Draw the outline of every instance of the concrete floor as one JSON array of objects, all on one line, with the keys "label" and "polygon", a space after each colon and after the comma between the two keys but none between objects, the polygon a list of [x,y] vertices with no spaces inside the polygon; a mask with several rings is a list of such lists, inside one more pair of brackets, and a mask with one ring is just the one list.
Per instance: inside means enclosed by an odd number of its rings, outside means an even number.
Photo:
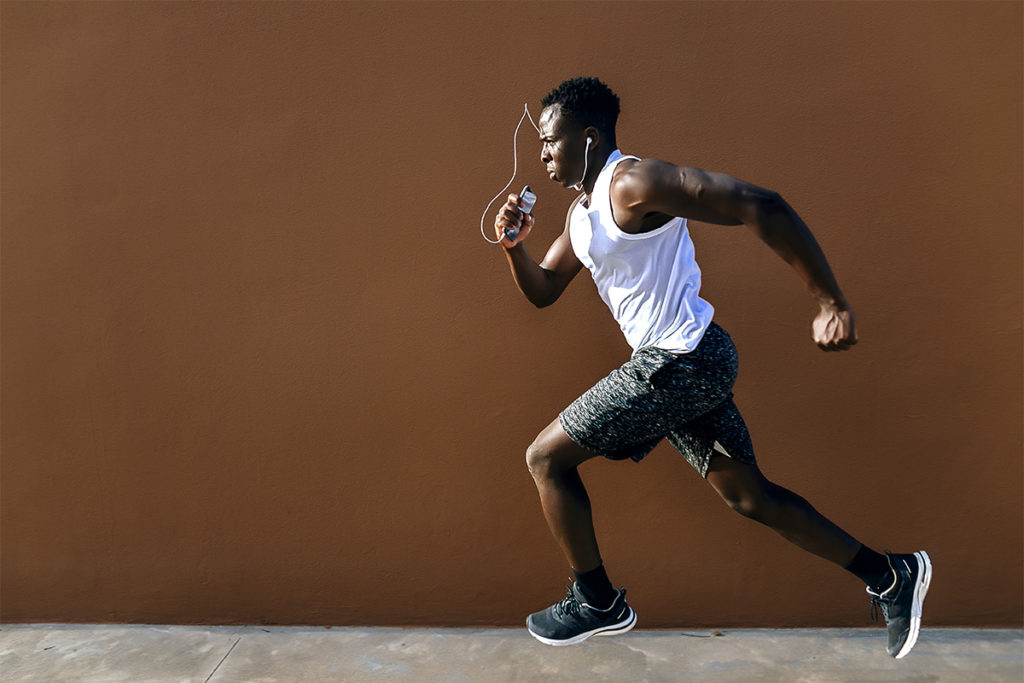
[{"label": "concrete floor", "polygon": [[1024,632],[1017,630],[925,629],[914,652],[895,662],[886,655],[883,629],[735,630],[713,637],[709,631],[637,630],[620,636],[593,639],[576,647],[553,648],[536,642],[522,629],[451,629],[149,626],[121,625],[0,625],[0,681],[130,681],[268,682],[331,681],[681,681],[798,681],[802,682],[873,681],[1012,681],[1024,681]]}]

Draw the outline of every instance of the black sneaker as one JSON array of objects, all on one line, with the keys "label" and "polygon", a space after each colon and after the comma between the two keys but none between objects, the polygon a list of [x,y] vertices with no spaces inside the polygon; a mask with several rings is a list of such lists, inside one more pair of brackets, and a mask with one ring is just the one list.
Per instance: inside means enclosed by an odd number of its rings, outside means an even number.
[{"label": "black sneaker", "polygon": [[637,618],[635,613],[625,601],[625,588],[617,590],[615,599],[610,607],[602,610],[589,605],[575,583],[567,588],[567,595],[559,602],[544,610],[530,615],[527,619],[527,626],[530,634],[543,643],[555,646],[563,646],[576,644],[596,635],[612,635],[628,631],[634,627]]},{"label": "black sneaker", "polygon": [[922,551],[911,554],[896,555],[885,553],[895,576],[893,584],[881,593],[876,593],[869,588],[866,590],[871,597],[873,620],[877,621],[877,610],[881,610],[888,628],[888,643],[887,650],[890,656],[898,659],[907,655],[916,644],[920,631],[923,601],[929,588],[932,575],[932,567],[927,553]]}]

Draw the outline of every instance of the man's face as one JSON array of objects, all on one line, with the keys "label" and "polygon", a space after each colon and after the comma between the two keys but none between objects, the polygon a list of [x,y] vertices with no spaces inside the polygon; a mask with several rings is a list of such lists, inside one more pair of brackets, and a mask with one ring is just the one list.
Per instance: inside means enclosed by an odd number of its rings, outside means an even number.
[{"label": "man's face", "polygon": [[554,104],[542,110],[538,123],[541,145],[541,159],[546,166],[550,178],[564,187],[569,187],[579,182],[583,174],[586,147],[584,130],[572,117],[562,114],[560,105]]}]

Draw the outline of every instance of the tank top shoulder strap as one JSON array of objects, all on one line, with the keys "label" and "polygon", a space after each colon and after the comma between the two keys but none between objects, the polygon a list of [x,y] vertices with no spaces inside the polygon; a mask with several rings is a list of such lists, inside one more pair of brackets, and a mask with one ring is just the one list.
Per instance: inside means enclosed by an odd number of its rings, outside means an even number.
[{"label": "tank top shoulder strap", "polygon": [[613,177],[615,168],[623,161],[628,159],[639,160],[637,156],[623,155],[619,150],[615,150],[610,157],[596,180],[593,193],[592,209],[598,210],[611,221],[613,219],[610,198],[610,184]]}]

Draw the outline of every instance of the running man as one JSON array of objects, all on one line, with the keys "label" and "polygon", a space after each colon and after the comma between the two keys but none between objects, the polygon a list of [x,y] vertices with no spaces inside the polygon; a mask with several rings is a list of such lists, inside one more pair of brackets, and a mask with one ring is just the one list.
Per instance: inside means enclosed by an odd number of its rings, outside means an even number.
[{"label": "running man", "polygon": [[737,353],[727,333],[713,321],[713,307],[699,296],[700,278],[686,219],[721,225],[745,225],[797,271],[821,307],[812,324],[812,340],[824,351],[845,351],[857,342],[853,310],[841,291],[821,249],[803,221],[778,194],[722,174],[620,154],[614,130],[620,109],[617,95],[596,78],[576,78],[562,83],[543,98],[539,125],[542,160],[555,183],[583,190],[568,211],[565,227],[538,264],[525,249],[535,218],[520,211],[518,195],[511,195],[496,216],[495,227],[516,284],[528,300],[540,308],[554,303],[581,269],[586,267],[633,350],[631,358],[573,402],[538,435],[525,454],[548,525],[571,565],[575,578],[562,601],[527,617],[528,631],[541,642],[552,645],[573,645],[593,636],[626,632],[636,624],[636,615],[625,600],[625,589],[614,589],[603,565],[593,527],[590,502],[577,467],[594,456],[638,461],[666,438],[735,511],[768,526],[794,544],[851,572],[866,584],[873,611],[880,608],[888,628],[888,654],[899,659],[909,653],[919,637],[922,604],[932,576],[927,553],[881,554],[867,547],[821,515],[802,497],[766,479],[756,464],[751,440],[731,393],[737,370]]}]

